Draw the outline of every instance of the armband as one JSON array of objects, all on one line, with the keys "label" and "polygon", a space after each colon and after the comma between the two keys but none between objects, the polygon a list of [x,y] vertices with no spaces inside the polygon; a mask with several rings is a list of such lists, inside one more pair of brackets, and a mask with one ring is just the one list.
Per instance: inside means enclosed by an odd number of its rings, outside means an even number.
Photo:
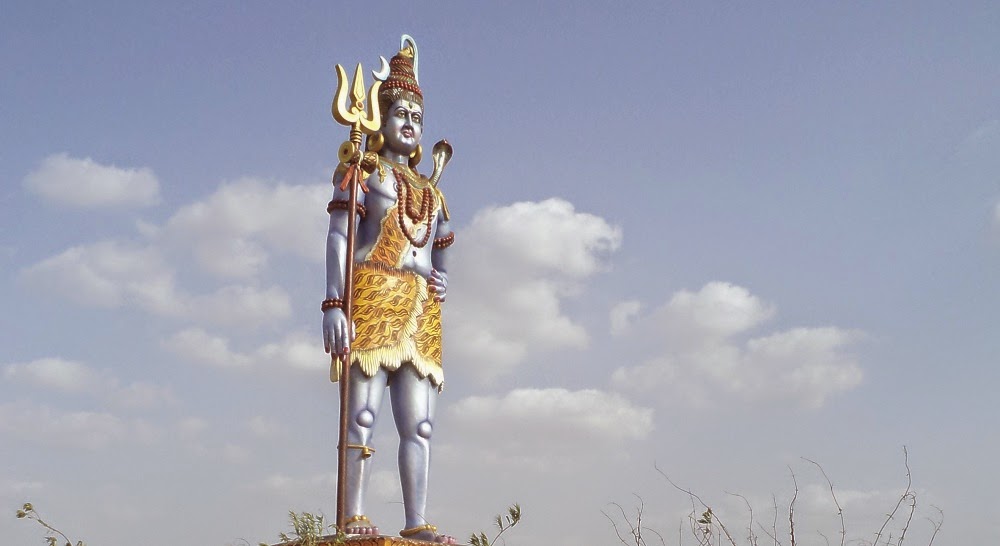
[{"label": "armband", "polygon": [[447,236],[436,238],[434,239],[433,246],[434,249],[441,249],[446,248],[450,246],[454,243],[455,237],[455,233],[451,231]]},{"label": "armband", "polygon": [[[346,200],[331,200],[327,208],[327,212],[331,213],[335,210],[342,210],[347,211],[349,208],[349,202]],[[363,204],[357,202],[356,206],[357,214],[363,219],[366,215],[366,209]]]}]

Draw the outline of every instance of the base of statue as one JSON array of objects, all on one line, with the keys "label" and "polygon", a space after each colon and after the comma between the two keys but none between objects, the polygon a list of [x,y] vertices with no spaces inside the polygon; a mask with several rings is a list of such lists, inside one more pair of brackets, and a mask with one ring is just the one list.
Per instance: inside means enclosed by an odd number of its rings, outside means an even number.
[{"label": "base of statue", "polygon": [[[385,536],[381,535],[371,536],[351,535],[344,539],[343,542],[338,542],[336,535],[328,535],[318,538],[313,544],[316,546],[413,546],[439,545],[439,543],[392,536]],[[290,545],[301,544],[300,540],[284,544]]]}]

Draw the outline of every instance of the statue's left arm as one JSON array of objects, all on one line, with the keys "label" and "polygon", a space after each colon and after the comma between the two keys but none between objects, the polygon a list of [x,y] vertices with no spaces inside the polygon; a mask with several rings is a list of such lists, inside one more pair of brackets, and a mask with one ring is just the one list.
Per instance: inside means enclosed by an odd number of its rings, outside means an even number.
[{"label": "statue's left arm", "polygon": [[448,276],[447,258],[449,253],[449,248],[454,241],[455,236],[450,227],[450,221],[442,215],[438,220],[431,256],[433,269],[428,279],[429,289],[434,292],[436,301],[444,302],[447,296]]}]

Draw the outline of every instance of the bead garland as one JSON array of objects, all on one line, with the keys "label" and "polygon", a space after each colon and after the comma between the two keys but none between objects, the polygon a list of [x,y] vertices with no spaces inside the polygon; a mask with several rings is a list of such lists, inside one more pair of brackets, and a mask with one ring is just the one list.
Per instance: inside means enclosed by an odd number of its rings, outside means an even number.
[{"label": "bead garland", "polygon": [[[397,222],[404,235],[415,248],[423,248],[428,242],[430,238],[433,216],[432,212],[433,196],[429,187],[423,188],[420,208],[414,213],[412,190],[408,180],[395,166],[393,172],[396,179],[395,188],[398,198],[403,203],[397,203]],[[406,214],[418,225],[422,221],[426,223],[426,230],[421,240],[417,241],[405,226],[404,209]]]}]

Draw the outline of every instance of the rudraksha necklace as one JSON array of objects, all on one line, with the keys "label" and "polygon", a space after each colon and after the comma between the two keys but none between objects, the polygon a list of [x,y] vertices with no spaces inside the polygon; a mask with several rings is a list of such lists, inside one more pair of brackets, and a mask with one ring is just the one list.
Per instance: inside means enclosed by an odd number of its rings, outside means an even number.
[{"label": "rudraksha necklace", "polygon": [[[395,189],[397,193],[397,222],[404,235],[415,248],[422,248],[429,242],[431,231],[434,201],[433,190],[428,186],[422,188],[419,208],[415,206],[413,194],[414,190],[406,176],[402,173],[398,167],[394,167],[393,172],[396,180]],[[406,214],[416,226],[423,222],[426,226],[425,233],[419,241],[410,233],[406,226],[404,216],[404,209]]]}]

